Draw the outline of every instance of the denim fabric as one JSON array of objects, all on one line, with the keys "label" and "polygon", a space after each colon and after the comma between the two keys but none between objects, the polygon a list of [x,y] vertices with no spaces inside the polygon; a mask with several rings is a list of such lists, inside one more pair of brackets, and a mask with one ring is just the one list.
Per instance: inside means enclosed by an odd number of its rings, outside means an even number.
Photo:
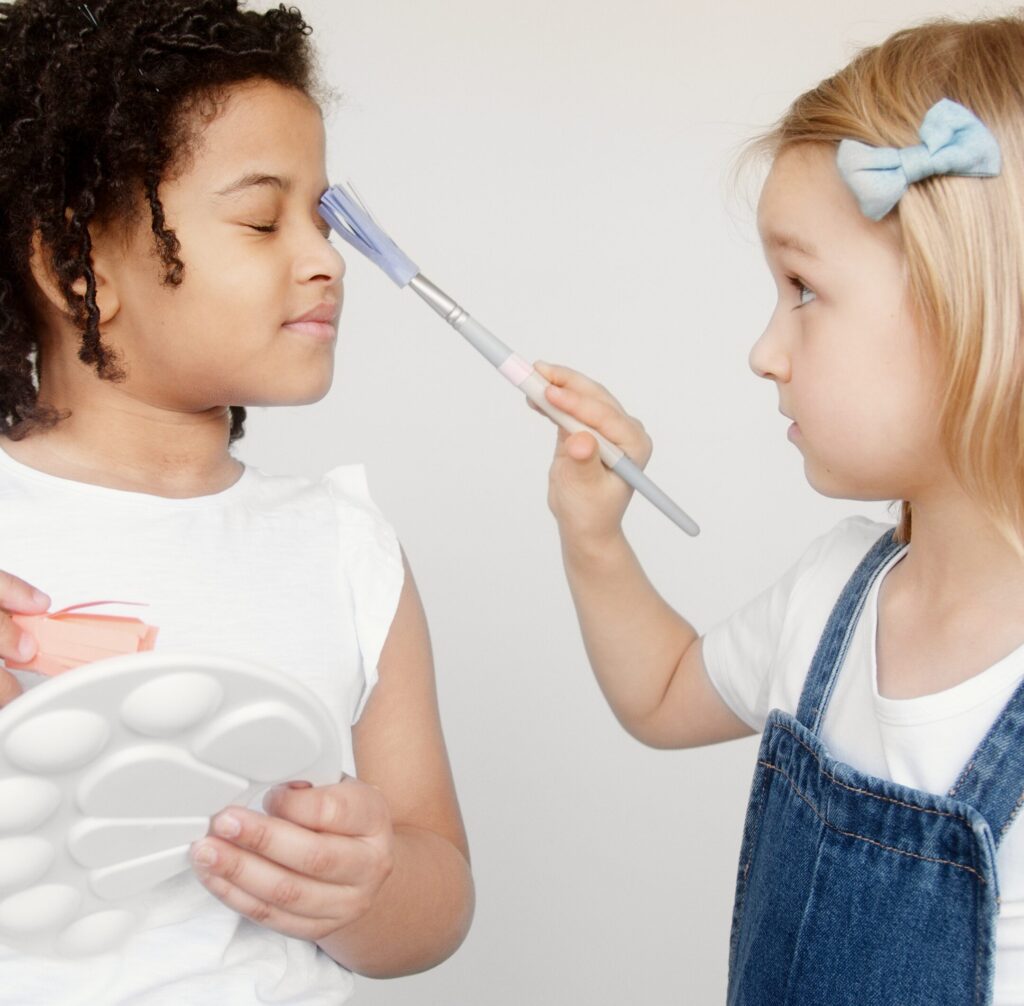
[{"label": "denim fabric", "polygon": [[888,530],[864,557],[835,605],[812,662],[795,717],[776,709],[769,715],[760,746],[742,842],[731,936],[728,1005],[735,1006],[979,1006],[991,1003],[997,906],[996,848],[1024,798],[1024,687],[1019,686],[947,796],[933,795],[865,774],[831,757],[817,735],[853,631],[875,579],[900,546]]}]

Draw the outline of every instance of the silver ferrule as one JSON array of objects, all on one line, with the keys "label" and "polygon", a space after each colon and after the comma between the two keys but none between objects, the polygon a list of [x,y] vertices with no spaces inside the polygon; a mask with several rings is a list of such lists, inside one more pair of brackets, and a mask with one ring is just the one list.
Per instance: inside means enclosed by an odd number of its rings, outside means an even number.
[{"label": "silver ferrule", "polygon": [[421,274],[417,274],[409,283],[412,289],[451,325],[457,325],[467,314],[460,306]]}]

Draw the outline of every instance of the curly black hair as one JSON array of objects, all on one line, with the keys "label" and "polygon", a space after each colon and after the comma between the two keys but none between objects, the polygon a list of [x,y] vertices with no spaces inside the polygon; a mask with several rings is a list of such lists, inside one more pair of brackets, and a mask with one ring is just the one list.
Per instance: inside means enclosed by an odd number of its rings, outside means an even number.
[{"label": "curly black hair", "polygon": [[[193,114],[232,85],[263,77],[320,99],[309,27],[296,8],[283,5],[262,13],[239,9],[238,0],[94,0],[86,5],[67,0],[18,0],[0,3],[0,411],[0,434],[19,440],[35,429],[52,427],[64,416],[38,401],[39,348],[30,293],[33,234],[37,233],[82,339],[78,356],[104,380],[124,379],[114,354],[101,341],[89,228],[91,221],[135,220],[148,208],[166,285],[180,286],[185,269],[176,235],[166,227],[158,191],[161,180],[187,153],[196,131]],[[244,435],[245,408],[231,406],[231,443]],[[83,276],[87,284],[84,297],[71,289]]]}]

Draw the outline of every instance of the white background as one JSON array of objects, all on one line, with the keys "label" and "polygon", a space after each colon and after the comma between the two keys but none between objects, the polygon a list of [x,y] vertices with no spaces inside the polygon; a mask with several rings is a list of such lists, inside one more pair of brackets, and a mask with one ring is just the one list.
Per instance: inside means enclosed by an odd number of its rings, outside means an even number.
[{"label": "white background", "polygon": [[[649,428],[657,446],[648,471],[703,526],[700,538],[689,539],[642,499],[630,506],[626,530],[655,585],[702,632],[777,578],[811,539],[851,512],[887,519],[886,505],[825,500],[807,486],[772,386],[754,377],[745,361],[773,306],[774,288],[755,237],[756,178],[734,187],[729,170],[739,144],[777,118],[795,97],[846,63],[857,49],[926,16],[995,14],[1011,5],[878,0],[846,4],[776,1],[584,0],[308,0],[301,4],[322,56],[324,76],[344,97],[329,116],[331,178],[352,179],[389,233],[432,279],[527,358],[567,363],[602,379]],[[705,1004],[723,1002],[734,872],[756,741],[686,752],[647,750],[619,729],[591,678],[560,564],[557,535],[544,498],[554,430],[422,302],[351,253],[335,388],[321,404],[300,409],[253,410],[240,457],[270,472],[316,475],[342,462],[365,461],[376,500],[397,528],[424,598],[432,632],[445,729],[472,848],[479,904],[471,935],[453,960],[425,975],[386,982],[360,981],[357,1001],[365,1006],[517,1006]]]}]

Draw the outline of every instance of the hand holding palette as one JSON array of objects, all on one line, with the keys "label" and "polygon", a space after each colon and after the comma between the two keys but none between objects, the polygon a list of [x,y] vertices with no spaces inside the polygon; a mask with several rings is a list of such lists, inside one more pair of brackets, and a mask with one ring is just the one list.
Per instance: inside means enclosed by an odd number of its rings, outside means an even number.
[{"label": "hand holding palette", "polygon": [[114,951],[144,920],[143,900],[152,887],[189,869],[189,845],[207,833],[210,817],[231,804],[247,804],[266,787],[300,777],[317,785],[337,782],[343,762],[338,730],[326,708],[311,691],[281,673],[247,661],[176,653],[143,652],[108,658],[44,682],[0,710],[0,942],[31,953],[71,957]]}]

